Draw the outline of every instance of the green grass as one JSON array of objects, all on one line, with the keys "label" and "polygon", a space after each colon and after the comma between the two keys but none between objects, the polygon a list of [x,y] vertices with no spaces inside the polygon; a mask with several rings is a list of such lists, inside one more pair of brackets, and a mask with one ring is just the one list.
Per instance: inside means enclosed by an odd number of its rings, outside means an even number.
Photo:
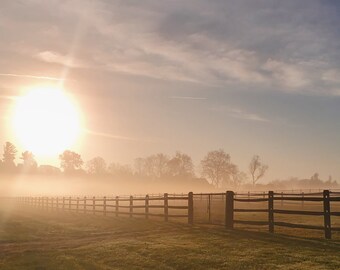
[{"label": "green grass", "polygon": [[340,269],[340,240],[326,240],[319,238],[303,238],[296,235],[271,234],[264,232],[234,230],[229,232],[222,227],[195,226],[191,227],[184,224],[140,219],[121,218],[87,215],[38,211],[0,210],[0,269],[92,269],[234,269]]}]

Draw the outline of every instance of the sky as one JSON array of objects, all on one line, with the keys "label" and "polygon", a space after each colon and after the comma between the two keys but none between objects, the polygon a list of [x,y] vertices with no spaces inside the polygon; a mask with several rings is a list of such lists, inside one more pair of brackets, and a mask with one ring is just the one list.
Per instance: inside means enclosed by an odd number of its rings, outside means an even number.
[{"label": "sky", "polygon": [[[171,1],[150,0],[138,1],[126,0],[116,1],[2,0],[0,10],[0,144],[10,141],[16,144],[19,151],[23,151],[11,129],[11,112],[16,101],[27,87],[61,84],[76,102],[83,119],[83,131],[78,143],[71,149],[80,153],[85,161],[100,155],[110,162],[133,163],[134,158],[161,152],[170,155],[179,150],[192,156],[196,164],[211,150],[224,149],[241,170],[247,171],[249,161],[255,153],[270,167],[265,181],[288,178],[294,176],[308,178],[317,171],[324,180],[330,175],[340,180],[340,54],[340,2],[333,0],[241,0],[235,1],[217,0],[205,1],[201,0]],[[38,162],[57,162],[57,158]]]}]

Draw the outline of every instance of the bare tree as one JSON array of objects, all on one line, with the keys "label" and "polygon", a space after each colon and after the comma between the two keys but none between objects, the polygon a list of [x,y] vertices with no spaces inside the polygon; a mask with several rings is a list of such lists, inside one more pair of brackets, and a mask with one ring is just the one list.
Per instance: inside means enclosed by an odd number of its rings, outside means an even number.
[{"label": "bare tree", "polygon": [[220,149],[221,150],[211,151],[207,153],[207,154],[201,162],[202,172],[202,176],[207,178],[215,187],[221,187],[224,185],[238,185],[243,179],[245,175],[239,172],[238,168],[235,164],[231,163],[231,159],[229,154],[227,154],[224,150]]},{"label": "bare tree", "polygon": [[14,161],[16,156],[17,150],[15,146],[11,143],[10,142],[6,142],[3,148],[3,162],[2,164],[5,169],[11,170],[15,169],[15,165]]},{"label": "bare tree", "polygon": [[252,179],[252,182],[253,186],[255,185],[258,180],[264,176],[269,167],[261,162],[260,157],[257,155],[255,155],[252,159],[249,165],[249,171],[251,175]]},{"label": "bare tree", "polygon": [[180,152],[176,152],[175,156],[167,162],[168,172],[169,175],[172,176],[193,177],[194,175],[194,166],[192,160],[192,158],[188,155]]},{"label": "bare tree", "polygon": [[160,178],[164,176],[167,172],[168,169],[167,166],[169,159],[165,154],[159,153],[154,155],[149,156],[144,159],[143,160],[143,175],[154,178]]},{"label": "bare tree", "polygon": [[154,168],[156,177],[160,178],[164,176],[167,172],[168,168],[167,166],[169,159],[165,154],[159,153],[154,156]]},{"label": "bare tree", "polygon": [[32,152],[26,151],[22,153],[20,159],[24,160],[23,161],[23,165],[25,170],[31,171],[32,170],[36,170],[37,168],[37,163],[34,156]]},{"label": "bare tree", "polygon": [[87,172],[88,174],[97,175],[103,175],[106,173],[107,169],[106,163],[104,159],[101,157],[95,157],[87,162],[86,164]]},{"label": "bare tree", "polygon": [[108,167],[108,173],[113,176],[120,177],[129,177],[133,176],[133,172],[130,166],[128,165],[122,165],[118,163],[111,163]]},{"label": "bare tree", "polygon": [[134,170],[135,174],[139,176],[143,176],[144,174],[144,167],[145,159],[139,157],[134,160]]},{"label": "bare tree", "polygon": [[59,155],[59,158],[61,162],[61,168],[64,169],[64,172],[69,173],[74,172],[78,169],[82,169],[81,168],[84,162],[83,161],[80,155],[76,153],[69,150],[66,150],[62,153],[64,154]]},{"label": "bare tree", "polygon": [[165,176],[179,176],[181,177],[194,176],[194,166],[192,160],[190,156],[184,153],[176,152],[175,156],[171,159],[166,155],[162,153],[154,154],[156,155],[151,155],[145,158],[139,158],[135,159],[135,171],[137,175],[149,177],[154,178],[161,178]]}]

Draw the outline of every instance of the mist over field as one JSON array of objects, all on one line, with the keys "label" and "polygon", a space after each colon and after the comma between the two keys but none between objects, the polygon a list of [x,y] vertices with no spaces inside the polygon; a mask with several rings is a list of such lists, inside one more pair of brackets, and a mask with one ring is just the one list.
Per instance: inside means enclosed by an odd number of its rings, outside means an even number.
[{"label": "mist over field", "polygon": [[48,176],[29,176],[25,175],[21,176],[5,175],[1,175],[0,186],[0,196],[87,196],[107,196],[130,195],[140,195],[166,193],[187,193],[191,191],[196,192],[206,192],[215,191],[214,187],[205,182],[200,179],[173,179],[169,180],[165,179],[160,180],[136,179],[111,179],[107,177],[98,177],[94,178],[90,177]]},{"label": "mist over field", "polygon": [[340,0],[15,0],[0,0],[0,270],[109,270],[113,269],[198,270],[340,270]]},{"label": "mist over field", "polygon": [[306,192],[327,189],[338,190],[340,187],[335,181],[328,182],[319,180],[303,179],[302,180],[294,179],[279,181],[275,181],[265,184],[259,184],[255,186],[247,184],[237,186],[229,185],[218,188],[208,183],[206,179],[198,178],[183,178],[179,177],[173,178],[152,179],[133,177],[123,177],[117,178],[98,176],[89,176],[85,175],[81,176],[55,175],[26,175],[0,174],[0,196],[92,196],[144,195],[149,194],[172,193],[185,194],[189,192],[201,193],[214,192],[225,192],[228,190],[234,190],[235,192],[264,191],[272,190],[277,191],[288,191],[293,190]]}]

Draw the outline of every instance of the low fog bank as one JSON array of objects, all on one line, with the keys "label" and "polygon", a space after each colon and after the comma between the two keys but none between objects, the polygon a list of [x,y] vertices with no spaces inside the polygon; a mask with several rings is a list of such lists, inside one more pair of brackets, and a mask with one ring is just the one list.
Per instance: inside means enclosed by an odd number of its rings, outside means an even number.
[{"label": "low fog bank", "polygon": [[327,190],[325,189],[335,190],[340,189],[340,186],[337,181],[330,179],[325,181],[314,176],[309,179],[304,179],[292,178],[284,180],[277,180],[270,182],[266,184],[256,184],[255,186],[249,185],[243,185],[242,188],[244,190],[250,190],[267,191],[269,190],[278,191],[300,190],[308,192],[310,190]]},{"label": "low fog bank", "polygon": [[122,178],[118,179],[112,179],[104,177],[57,176],[50,176],[46,177],[39,175],[1,175],[0,184],[0,196],[79,196],[103,196],[144,194],[165,193],[187,193],[191,191],[196,192],[213,192],[217,190],[204,179],[194,178],[186,178],[158,179],[126,179]]},{"label": "low fog bank", "polygon": [[283,190],[302,190],[306,191],[320,189],[331,189],[335,190],[340,188],[337,182],[330,179],[326,181],[321,180],[316,177],[309,179],[301,179],[293,178],[285,180],[278,180],[265,184],[258,184],[254,185],[250,184],[236,185],[227,185],[217,188],[210,184],[203,178],[197,178],[173,177],[157,179],[141,178],[125,178],[123,177],[117,178],[82,175],[84,176],[50,175],[0,174],[0,196],[105,196],[128,195],[168,193],[187,193],[191,191],[196,193],[217,192],[224,192],[227,190],[233,190],[237,192],[244,191],[265,191],[272,190],[276,191]]}]

